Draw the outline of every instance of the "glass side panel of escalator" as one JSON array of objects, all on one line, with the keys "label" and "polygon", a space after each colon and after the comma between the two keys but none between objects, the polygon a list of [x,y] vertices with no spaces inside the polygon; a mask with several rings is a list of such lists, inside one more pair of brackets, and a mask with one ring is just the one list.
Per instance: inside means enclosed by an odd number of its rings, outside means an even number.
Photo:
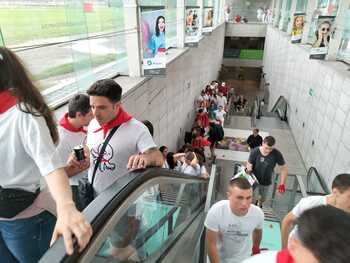
[{"label": "glass side panel of escalator", "polygon": [[154,253],[159,253],[165,245],[177,230],[182,227],[193,214],[197,212],[204,203],[206,192],[206,182],[179,183],[162,183],[153,185],[145,188],[136,196],[136,200],[132,201],[127,205],[116,211],[105,225],[96,240],[91,246],[87,262],[105,263],[110,262],[150,262],[150,258],[154,257]]}]

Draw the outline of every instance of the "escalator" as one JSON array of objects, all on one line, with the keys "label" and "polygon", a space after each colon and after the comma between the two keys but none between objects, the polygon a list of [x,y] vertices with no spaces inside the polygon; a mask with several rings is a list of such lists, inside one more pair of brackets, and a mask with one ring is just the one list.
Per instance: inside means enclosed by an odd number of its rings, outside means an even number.
[{"label": "escalator", "polygon": [[[165,169],[153,168],[140,172],[131,172],[123,177],[101,194],[84,210],[84,214],[92,226],[94,234],[86,249],[80,253],[76,248],[72,256],[66,255],[62,238],[42,257],[40,263],[65,262],[95,262],[99,263],[116,262],[197,262],[209,262],[206,256],[204,222],[206,214],[213,203],[226,198],[226,193],[228,182],[234,172],[235,163],[225,160],[217,160],[216,164],[212,165],[210,180],[205,180],[197,177],[189,176]],[[278,178],[277,174],[271,193],[271,203],[264,208],[265,218],[261,248],[272,250],[279,250],[281,245],[280,234],[280,222],[284,215],[290,211],[301,198],[314,193],[312,186],[306,187],[308,181],[317,188],[326,186],[321,182],[313,167],[308,176],[289,175],[286,192],[283,196],[275,194]]]},{"label": "escalator", "polygon": [[[198,259],[202,253],[196,248],[203,231],[204,212],[207,199],[208,180],[182,174],[165,169],[153,168],[139,172],[131,172],[124,176],[96,198],[83,212],[85,216],[92,226],[94,234],[86,249],[79,254],[77,248],[72,256],[66,256],[62,238],[43,256],[40,262],[104,262],[176,262],[175,258],[170,258],[170,254],[177,258],[179,253],[184,254],[184,247],[188,252],[191,259],[196,251]],[[174,253],[174,247],[180,239],[184,240],[186,238],[184,246],[178,253]]]}]

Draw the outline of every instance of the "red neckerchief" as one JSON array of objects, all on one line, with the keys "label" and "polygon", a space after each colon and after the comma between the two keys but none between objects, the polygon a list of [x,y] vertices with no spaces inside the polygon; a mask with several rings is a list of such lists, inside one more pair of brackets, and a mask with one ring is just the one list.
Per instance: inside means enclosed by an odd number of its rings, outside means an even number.
[{"label": "red neckerchief", "polygon": [[94,133],[98,132],[102,130],[103,130],[104,137],[105,139],[106,135],[110,129],[111,129],[126,122],[127,122],[132,119],[132,116],[125,112],[122,107],[120,107],[119,112],[115,119],[114,119],[108,123],[103,125],[98,129],[94,131]]},{"label": "red neckerchief", "polygon": [[295,262],[293,258],[287,249],[283,250],[282,250],[277,253],[277,263],[293,263]]},{"label": "red neckerchief", "polygon": [[16,105],[17,102],[15,97],[10,93],[11,92],[7,90],[5,91],[0,91],[0,114],[4,113],[11,108]]},{"label": "red neckerchief", "polygon": [[83,127],[79,128],[77,128],[73,127],[71,123],[69,122],[68,117],[68,113],[66,113],[61,119],[59,122],[59,125],[69,131],[73,132],[77,133],[75,132],[80,132],[87,133],[85,129]]}]

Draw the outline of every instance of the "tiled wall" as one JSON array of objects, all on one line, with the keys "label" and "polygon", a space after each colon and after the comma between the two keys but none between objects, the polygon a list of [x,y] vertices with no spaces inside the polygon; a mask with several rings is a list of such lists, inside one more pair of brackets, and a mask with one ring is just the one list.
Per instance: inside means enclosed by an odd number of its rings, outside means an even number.
[{"label": "tiled wall", "polygon": [[348,66],[340,62],[309,60],[309,46],[297,45],[290,44],[290,38],[283,32],[269,26],[267,32],[264,56],[264,72],[267,73],[266,78],[269,83],[270,97],[269,104],[270,109],[280,95],[285,96],[289,103],[289,123],[301,154],[304,160],[306,167],[315,166],[329,185],[337,174],[344,172],[350,172],[350,74],[347,70]]}]

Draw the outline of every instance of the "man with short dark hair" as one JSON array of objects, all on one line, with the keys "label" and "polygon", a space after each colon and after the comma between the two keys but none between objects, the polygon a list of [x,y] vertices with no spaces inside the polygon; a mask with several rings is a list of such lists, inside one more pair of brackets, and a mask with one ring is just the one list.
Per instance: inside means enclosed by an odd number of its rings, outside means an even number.
[{"label": "man with short dark hair", "polygon": [[259,129],[255,128],[253,130],[253,134],[250,135],[247,140],[247,144],[249,145],[250,149],[251,150],[262,145],[263,140],[261,136],[259,134]]},{"label": "man with short dark hair", "polygon": [[295,233],[295,229],[288,235],[291,228],[303,212],[314,207],[321,205],[330,205],[345,211],[345,212],[350,213],[350,174],[343,173],[336,176],[332,184],[332,192],[330,195],[322,196],[309,196],[301,199],[297,205],[286,215],[282,221],[281,233],[282,235],[282,248],[287,248],[288,244],[288,239]]},{"label": "man with short dark hair", "polygon": [[285,184],[288,174],[288,169],[283,156],[280,151],[274,148],[275,140],[273,136],[268,136],[264,138],[262,146],[257,147],[250,152],[249,158],[247,164],[247,172],[253,172],[257,179],[258,179],[259,185],[255,190],[256,198],[258,203],[261,208],[266,198],[269,191],[269,188],[272,183],[272,178],[275,167],[277,163],[280,166],[281,180],[277,190],[281,193],[285,193]]},{"label": "man with short dark hair", "polygon": [[78,209],[81,210],[78,198],[78,183],[81,178],[87,175],[86,168],[87,170],[90,164],[88,158],[79,162],[71,162],[70,159],[74,147],[85,144],[87,132],[84,127],[88,126],[93,117],[90,106],[89,96],[82,94],[78,94],[69,100],[68,105],[68,112],[60,119],[58,128],[60,140],[57,147],[57,151],[62,160],[67,160],[67,164],[65,170],[69,178],[69,180],[72,190],[74,200]]},{"label": "man with short dark hair", "polygon": [[[103,79],[96,82],[89,88],[87,92],[90,97],[90,103],[94,117],[88,128],[88,135],[87,144],[91,152],[90,156],[91,164],[95,164],[104,141],[111,129],[118,127],[115,133],[110,140],[105,150],[101,161],[97,170],[93,186],[97,194],[101,193],[117,179],[126,173],[128,169],[139,169],[151,166],[157,166],[161,167],[163,164],[163,159],[162,155],[157,148],[146,126],[128,114],[121,105],[122,89],[113,79]],[[94,165],[90,165],[89,180],[91,181]]]},{"label": "man with short dark hair", "polygon": [[264,214],[260,208],[252,204],[252,196],[253,192],[250,183],[244,178],[235,178],[230,181],[227,194],[228,200],[223,200],[218,202],[211,207],[207,215],[205,222],[206,232],[206,236],[208,247],[208,254],[211,263],[237,263],[249,257],[252,253],[256,254],[260,252],[260,244],[262,237],[262,230],[264,218]]},{"label": "man with short dark hair", "polygon": [[244,263],[331,263],[348,263],[350,258],[350,252],[349,248],[350,240],[350,214],[343,211],[332,206],[317,206],[303,212],[297,221],[297,234],[291,238],[290,248],[279,251],[269,251],[245,260]]}]

